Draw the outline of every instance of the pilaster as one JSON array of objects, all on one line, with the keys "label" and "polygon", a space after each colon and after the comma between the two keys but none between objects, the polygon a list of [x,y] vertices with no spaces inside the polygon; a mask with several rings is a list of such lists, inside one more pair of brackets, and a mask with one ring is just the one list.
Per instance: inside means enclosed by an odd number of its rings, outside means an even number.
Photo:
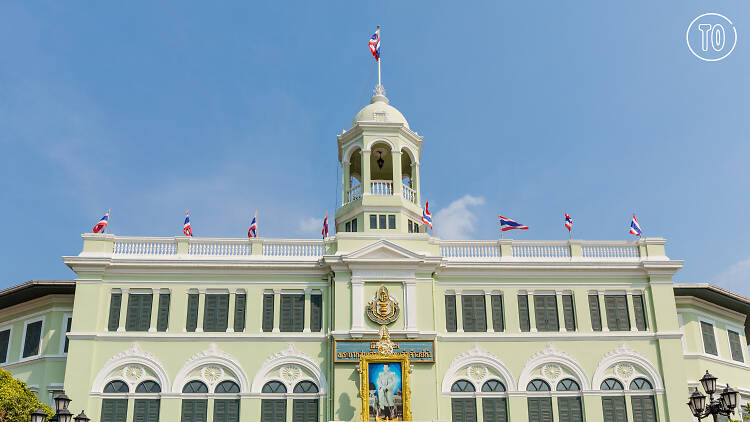
[{"label": "pilaster", "polygon": [[412,187],[415,191],[416,199],[416,204],[421,207],[420,179],[420,166],[419,162],[414,162],[416,163],[412,163]]},{"label": "pilaster", "polygon": [[227,327],[226,332],[234,332],[235,323],[234,319],[236,306],[236,289],[230,289],[229,294],[229,303],[227,319]]},{"label": "pilaster", "polygon": [[157,332],[158,310],[158,306],[161,294],[159,288],[152,288],[152,299],[151,314],[150,323],[149,327],[148,332]]},{"label": "pilaster", "polygon": [[487,324],[486,323],[487,328],[487,332],[494,332],[494,323],[492,311],[492,298],[490,290],[486,290],[484,295],[485,299],[485,309]]},{"label": "pilaster", "polygon": [[130,293],[129,292],[130,288],[122,288],[121,291],[122,296],[121,300],[121,304],[119,312],[119,325],[117,331],[120,332],[124,332],[126,323],[127,311]]},{"label": "pilaster", "polygon": [[633,291],[627,291],[627,303],[629,318],[630,328],[631,326],[631,331],[638,331],[636,322],[634,308],[635,310],[634,303]]},{"label": "pilaster", "polygon": [[602,325],[602,332],[609,332],[608,324],[606,316],[606,307],[604,291],[598,291],[599,306],[600,318]]},{"label": "pilaster", "polygon": [[461,290],[456,290],[455,294],[456,302],[456,310],[457,328],[457,332],[460,333],[464,332],[463,325],[462,298],[462,294]]},{"label": "pilaster", "polygon": [[311,332],[310,326],[311,310],[311,288],[304,288],[304,311],[303,332],[307,333]]},{"label": "pilaster", "polygon": [[363,150],[362,153],[362,178],[362,195],[370,195],[371,185],[371,172],[370,168],[371,158],[371,150]]},{"label": "pilaster", "polygon": [[348,203],[350,199],[349,196],[349,192],[351,188],[350,166],[350,162],[347,160],[342,162],[342,205]]},{"label": "pilaster", "polygon": [[273,327],[272,332],[280,332],[281,310],[280,302],[281,296],[281,289],[273,289],[274,295],[273,294],[274,302],[274,316]]},{"label": "pilaster", "polygon": [[416,280],[408,280],[404,282],[404,292],[406,305],[405,314],[406,317],[405,322],[405,327],[406,331],[418,331],[417,322],[417,314],[418,316],[417,305]]},{"label": "pilaster", "polygon": [[200,289],[198,295],[199,295],[198,312],[196,332],[203,332],[204,328],[205,303],[205,296],[206,292],[204,289]]},{"label": "pilaster", "polygon": [[363,311],[364,307],[364,282],[360,279],[356,277],[352,277],[351,281],[352,321],[352,325],[351,329],[354,331],[360,331],[364,330],[364,315]]},{"label": "pilaster", "polygon": [[536,332],[538,331],[536,323],[535,311],[534,294],[534,290],[527,291],[528,299],[529,318],[530,324],[530,332]]},{"label": "pilaster", "polygon": [[556,291],[555,295],[556,299],[559,331],[562,332],[567,332],[564,316],[563,295],[563,291]]},{"label": "pilaster", "polygon": [[397,150],[391,151],[392,165],[393,192],[394,196],[401,198],[402,196],[402,186],[401,155],[401,151]]}]

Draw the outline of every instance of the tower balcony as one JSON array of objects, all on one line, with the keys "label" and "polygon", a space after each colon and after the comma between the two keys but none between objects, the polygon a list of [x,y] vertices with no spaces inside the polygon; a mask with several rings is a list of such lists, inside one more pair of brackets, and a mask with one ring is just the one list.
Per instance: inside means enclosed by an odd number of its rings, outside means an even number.
[{"label": "tower balcony", "polygon": [[[398,194],[394,189],[394,182],[389,180],[374,180],[370,182],[369,195],[378,196],[397,196]],[[349,189],[348,192],[345,192],[342,205],[348,204],[362,198],[362,185],[358,185]],[[401,188],[401,197],[406,200],[418,206],[416,191],[407,185],[402,183]]]}]

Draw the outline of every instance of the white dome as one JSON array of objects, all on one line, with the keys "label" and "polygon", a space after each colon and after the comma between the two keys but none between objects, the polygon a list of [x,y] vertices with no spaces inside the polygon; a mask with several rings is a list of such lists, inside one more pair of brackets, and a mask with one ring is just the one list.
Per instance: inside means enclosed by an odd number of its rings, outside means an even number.
[{"label": "white dome", "polygon": [[389,104],[389,100],[383,95],[376,95],[371,98],[371,103],[360,110],[356,115],[352,123],[353,126],[360,122],[375,122],[398,123],[402,123],[406,128],[410,128],[406,119],[400,111]]}]

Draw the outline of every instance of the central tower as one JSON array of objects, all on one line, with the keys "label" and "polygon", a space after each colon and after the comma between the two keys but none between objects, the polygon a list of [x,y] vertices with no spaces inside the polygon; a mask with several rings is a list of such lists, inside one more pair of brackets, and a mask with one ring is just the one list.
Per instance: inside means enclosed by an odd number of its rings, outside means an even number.
[{"label": "central tower", "polygon": [[403,114],[389,103],[382,85],[378,85],[369,103],[356,114],[350,129],[337,136],[338,146],[338,157],[343,169],[341,205],[334,216],[338,233],[349,232],[360,232],[385,234],[396,233],[417,233],[425,231],[421,220],[422,212],[419,167],[423,138],[410,129],[407,121]]}]

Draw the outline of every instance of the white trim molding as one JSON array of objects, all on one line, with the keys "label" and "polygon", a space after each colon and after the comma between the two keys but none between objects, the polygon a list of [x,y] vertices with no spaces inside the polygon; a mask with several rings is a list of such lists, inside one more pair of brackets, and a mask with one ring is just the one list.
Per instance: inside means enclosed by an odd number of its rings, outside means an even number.
[{"label": "white trim molding", "polygon": [[[190,381],[189,377],[190,373],[199,368],[205,366],[222,366],[230,370],[235,376],[239,384],[241,393],[245,393],[249,390],[249,385],[247,377],[239,361],[229,354],[219,349],[215,343],[211,343],[205,351],[194,354],[191,358],[186,361],[175,377],[172,387],[172,393],[181,395],[183,386],[186,382]],[[221,377],[215,381],[220,382],[226,380],[226,378]]]},{"label": "white trim molding", "polygon": [[[295,384],[300,381],[307,380],[314,382],[318,387],[320,396],[326,395],[327,391],[327,386],[326,379],[317,362],[305,353],[296,349],[292,343],[288,343],[286,348],[268,357],[257,372],[252,382],[251,393],[256,394],[260,394],[266,382],[273,380],[282,382],[287,388],[287,392],[292,392]],[[269,377],[269,373],[283,366],[296,366],[304,368],[312,375],[312,379],[301,375],[297,377]]]},{"label": "white trim molding", "polygon": [[484,376],[459,376],[458,372],[466,368],[474,366],[481,367],[488,367],[494,370],[500,375],[499,377],[508,392],[514,392],[516,389],[512,374],[504,363],[496,356],[482,349],[476,342],[472,348],[467,351],[456,356],[452,361],[442,381],[442,394],[451,394],[451,388],[453,383],[461,379],[465,379],[473,384],[477,392],[481,391],[482,383],[490,379],[497,379],[498,377],[491,376],[487,370],[484,371]]},{"label": "white trim molding", "polygon": [[[570,371],[573,375],[572,377],[564,377],[560,374],[560,379],[565,378],[571,378],[578,382],[582,390],[590,390],[589,380],[580,364],[570,355],[558,349],[550,342],[544,349],[532,355],[527,362],[518,380],[518,391],[525,391],[528,383],[538,377],[532,377],[533,372],[540,367],[546,364],[552,364],[564,367]],[[541,377],[549,382],[553,390],[557,381]]]},{"label": "white trim molding", "polygon": [[[663,381],[656,367],[644,356],[638,352],[630,348],[624,343],[623,343],[615,349],[605,354],[599,363],[593,378],[593,386],[598,390],[604,379],[612,377],[605,373],[610,368],[615,365],[625,363],[635,366],[648,375],[644,377],[653,385],[655,390],[663,390],[664,386]],[[635,370],[629,378],[624,378],[617,376],[613,377],[623,382],[623,386],[627,389],[631,380],[637,377],[643,377],[643,374],[636,374]]]},{"label": "white trim molding", "polygon": [[167,374],[159,360],[151,354],[143,350],[138,343],[132,343],[128,349],[111,357],[99,372],[93,382],[91,392],[95,394],[101,394],[106,384],[112,380],[119,379],[128,384],[131,392],[133,392],[137,384],[147,379],[134,379],[130,380],[125,378],[111,375],[116,369],[124,367],[128,365],[143,366],[153,371],[161,388],[162,392],[169,391],[170,384]]}]

